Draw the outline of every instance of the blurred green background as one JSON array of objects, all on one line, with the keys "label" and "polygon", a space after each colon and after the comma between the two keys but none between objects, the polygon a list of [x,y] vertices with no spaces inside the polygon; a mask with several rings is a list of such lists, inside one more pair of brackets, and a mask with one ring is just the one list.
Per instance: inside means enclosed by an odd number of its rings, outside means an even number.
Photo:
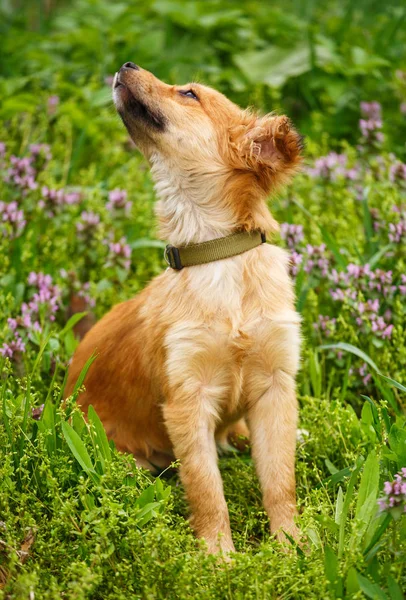
[{"label": "blurred green background", "polygon": [[173,83],[183,83],[195,79],[214,86],[243,106],[252,104],[266,111],[275,110],[287,112],[304,133],[319,141],[325,132],[337,140],[345,138],[352,142],[358,137],[359,101],[377,100],[382,103],[388,146],[400,157],[405,157],[406,111],[406,3],[399,1],[353,0],[261,2],[229,0],[131,0],[124,2],[105,0],[79,0],[71,1],[41,0],[26,2],[7,0],[2,5],[0,31],[0,73],[1,117],[6,120],[22,113],[36,113],[43,104],[44,95],[59,97],[58,116],[67,115],[73,125],[77,145],[75,158],[81,163],[86,162],[93,146],[98,147],[104,136],[99,127],[106,127],[104,108],[112,112],[111,95],[106,83],[123,62],[131,60],[154,72],[158,77]]}]

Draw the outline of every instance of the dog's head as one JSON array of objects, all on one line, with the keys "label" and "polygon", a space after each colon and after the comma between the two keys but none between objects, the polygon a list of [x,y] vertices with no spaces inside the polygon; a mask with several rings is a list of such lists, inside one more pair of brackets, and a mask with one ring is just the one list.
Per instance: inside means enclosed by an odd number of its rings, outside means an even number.
[{"label": "dog's head", "polygon": [[[200,208],[199,216],[195,210],[196,229],[207,229],[200,237],[190,232],[190,239],[195,240],[220,232],[224,233],[233,228],[275,230],[277,226],[269,212],[264,201],[270,191],[287,182],[299,167],[301,160],[302,139],[294,129],[287,117],[271,115],[261,116],[250,110],[242,110],[220,93],[208,87],[195,83],[179,86],[166,84],[147,71],[130,62],[124,64],[114,78],[113,91],[115,105],[134,142],[150,162],[158,196],[164,201],[157,204],[156,211],[161,224],[161,232],[166,238],[182,219],[182,196]],[[191,231],[189,210],[188,226]],[[178,239],[184,239],[183,232]]]},{"label": "dog's head", "polygon": [[204,165],[210,160],[220,168],[248,171],[263,179],[263,183],[271,185],[278,173],[285,180],[300,164],[302,144],[301,138],[292,127],[288,118],[271,115],[261,117],[249,111],[244,111],[214,89],[195,83],[180,86],[166,84],[147,71],[128,61],[123,65],[115,77],[113,85],[113,97],[117,109],[132,138],[141,151],[149,158],[157,152],[170,159],[193,168],[196,163]]}]

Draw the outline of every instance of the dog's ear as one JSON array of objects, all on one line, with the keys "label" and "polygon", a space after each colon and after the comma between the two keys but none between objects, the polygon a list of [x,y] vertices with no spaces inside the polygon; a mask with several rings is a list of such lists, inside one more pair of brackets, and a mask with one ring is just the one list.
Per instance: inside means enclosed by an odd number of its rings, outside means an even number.
[{"label": "dog's ear", "polygon": [[301,159],[301,152],[303,148],[303,141],[301,137],[292,126],[289,119],[285,116],[269,116],[253,119],[248,125],[239,127],[232,133],[232,139],[235,158],[241,164],[240,168],[256,171],[268,171],[272,174],[286,175],[285,179],[300,167]]}]

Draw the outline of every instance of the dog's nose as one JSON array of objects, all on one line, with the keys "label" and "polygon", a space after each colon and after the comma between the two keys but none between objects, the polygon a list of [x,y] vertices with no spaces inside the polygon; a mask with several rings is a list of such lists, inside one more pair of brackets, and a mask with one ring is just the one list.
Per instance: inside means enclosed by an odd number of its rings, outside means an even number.
[{"label": "dog's nose", "polygon": [[127,62],[120,68],[123,69],[128,68],[130,69],[139,70],[139,68],[135,63],[131,62]]}]

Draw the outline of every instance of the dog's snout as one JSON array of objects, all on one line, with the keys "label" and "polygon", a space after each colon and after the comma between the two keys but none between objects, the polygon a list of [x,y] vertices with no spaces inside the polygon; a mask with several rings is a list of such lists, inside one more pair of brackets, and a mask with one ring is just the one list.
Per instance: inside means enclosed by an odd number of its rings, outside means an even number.
[{"label": "dog's snout", "polygon": [[129,69],[140,70],[139,66],[132,62],[127,62],[120,68],[123,69]]}]

